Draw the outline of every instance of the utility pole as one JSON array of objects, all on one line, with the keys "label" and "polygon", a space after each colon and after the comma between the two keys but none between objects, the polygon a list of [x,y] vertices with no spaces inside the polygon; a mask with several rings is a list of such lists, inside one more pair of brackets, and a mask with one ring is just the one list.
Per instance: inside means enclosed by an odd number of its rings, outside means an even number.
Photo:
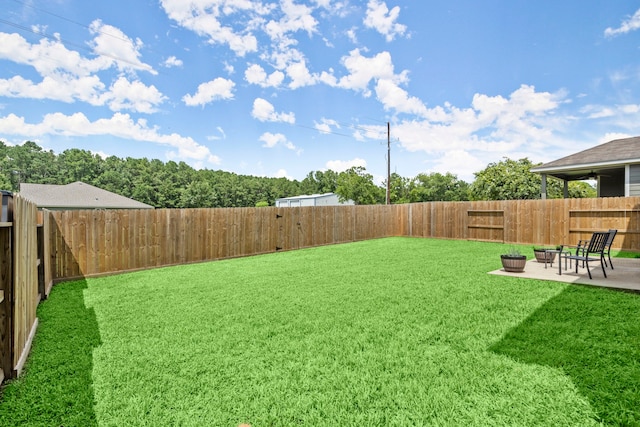
[{"label": "utility pole", "polygon": [[388,148],[387,159],[387,178],[386,199],[386,204],[389,205],[391,204],[390,199],[390,169],[391,171],[390,164],[390,122],[387,122],[387,144]]}]

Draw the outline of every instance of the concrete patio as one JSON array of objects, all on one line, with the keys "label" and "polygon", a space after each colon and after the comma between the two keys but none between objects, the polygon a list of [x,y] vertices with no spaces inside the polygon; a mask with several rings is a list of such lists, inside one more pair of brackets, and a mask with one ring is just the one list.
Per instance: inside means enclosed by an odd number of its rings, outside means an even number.
[{"label": "concrete patio", "polygon": [[502,269],[497,270],[490,272],[490,274],[561,282],[596,286],[629,290],[640,292],[640,258],[613,258],[613,271],[610,267],[606,267],[607,278],[604,277],[599,261],[590,262],[590,268],[593,279],[589,279],[586,269],[580,266],[577,275],[575,271],[575,264],[565,270],[564,259],[562,262],[562,275],[559,274],[557,259],[551,267],[548,263],[545,269],[545,263],[540,263],[534,259],[528,260],[524,272],[520,273],[514,273],[506,272]]}]

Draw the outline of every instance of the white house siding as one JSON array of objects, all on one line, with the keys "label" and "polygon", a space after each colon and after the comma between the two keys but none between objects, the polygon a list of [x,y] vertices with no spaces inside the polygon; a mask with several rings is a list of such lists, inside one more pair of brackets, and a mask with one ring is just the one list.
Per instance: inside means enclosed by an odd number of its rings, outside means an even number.
[{"label": "white house siding", "polygon": [[633,197],[634,196],[640,196],[640,164],[633,164],[635,165],[630,165],[629,170],[629,196]]}]

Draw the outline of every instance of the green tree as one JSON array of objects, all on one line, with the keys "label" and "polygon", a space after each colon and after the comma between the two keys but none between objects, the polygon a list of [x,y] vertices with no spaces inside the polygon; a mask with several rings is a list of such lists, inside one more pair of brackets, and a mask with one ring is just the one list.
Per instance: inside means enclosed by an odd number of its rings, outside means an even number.
[{"label": "green tree", "polygon": [[111,156],[104,159],[101,175],[93,179],[93,181],[97,187],[119,194],[126,197],[131,197],[132,192],[131,189],[132,185],[130,172],[126,167],[126,163],[121,159],[115,156]]},{"label": "green tree", "polygon": [[464,181],[458,179],[456,175],[450,173],[442,174],[437,172],[428,174],[420,173],[410,182],[410,202],[447,201],[457,201],[468,200],[469,184]]},{"label": "green tree", "polygon": [[209,182],[196,180],[187,185],[181,195],[181,206],[187,208],[198,208],[211,207],[213,196],[213,188]]},{"label": "green tree", "polygon": [[473,200],[506,200],[539,199],[541,196],[541,176],[529,171],[535,165],[527,158],[516,160],[505,158],[501,161],[496,163],[491,163],[482,171],[475,173],[475,179],[470,188],[470,198]]},{"label": "green tree", "polygon": [[[390,203],[395,204],[410,203],[411,179],[405,178],[394,172],[390,177]],[[383,186],[385,193],[386,198],[386,179]]]},{"label": "green tree", "polygon": [[20,183],[55,183],[56,177],[56,170],[54,164],[55,156],[52,151],[43,151],[41,147],[34,142],[27,140],[24,144],[6,148],[5,162],[3,166],[6,170],[5,175],[11,183],[12,191],[18,191]]},{"label": "green tree", "polygon": [[57,181],[61,184],[66,184],[78,181],[81,181],[91,185],[95,184],[98,177],[102,174],[104,161],[99,155],[93,155],[89,150],[73,149],[65,150],[57,156],[58,172],[58,176]]},{"label": "green tree", "polygon": [[358,166],[359,167],[353,167],[339,174],[336,191],[341,202],[352,200],[358,205],[362,205],[382,203],[385,197],[385,190],[375,185],[373,181],[373,175],[366,173],[366,168]]},{"label": "green tree", "polygon": [[[595,188],[586,182],[582,181],[570,181],[568,184],[568,198],[588,198],[597,196],[597,192]],[[562,180],[547,176],[547,198],[564,198],[564,184]]]},{"label": "green tree", "polygon": [[597,190],[593,186],[586,182],[582,181],[573,181],[569,182],[568,189],[568,194],[570,198],[592,198],[597,197]]},{"label": "green tree", "polygon": [[9,156],[9,152],[10,148],[2,141],[0,141],[0,189],[5,190],[12,191],[14,190],[13,185],[11,179],[13,169],[11,165],[11,160]]},{"label": "green tree", "polygon": [[300,188],[301,194],[314,194],[335,193],[337,187],[339,174],[331,170],[325,171],[317,171],[309,172],[305,178],[300,182]]}]

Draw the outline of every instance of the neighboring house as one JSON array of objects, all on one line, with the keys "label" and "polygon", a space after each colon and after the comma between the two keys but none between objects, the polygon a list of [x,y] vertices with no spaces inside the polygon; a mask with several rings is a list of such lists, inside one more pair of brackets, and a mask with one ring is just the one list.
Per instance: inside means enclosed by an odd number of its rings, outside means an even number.
[{"label": "neighboring house", "polygon": [[99,209],[153,209],[153,206],[107,191],[79,181],[67,185],[33,184],[21,183],[19,190],[20,194],[37,205],[37,207],[52,210]]},{"label": "neighboring house", "polygon": [[351,200],[341,203],[337,194],[333,193],[324,193],[326,194],[303,195],[292,197],[276,199],[275,204],[276,207],[290,207],[313,206],[325,206],[348,205],[354,205],[355,203]]},{"label": "neighboring house", "polygon": [[565,198],[568,196],[568,181],[593,179],[597,180],[597,187],[598,197],[621,197],[640,196],[640,136],[614,140],[531,169],[531,172],[542,174],[542,199],[546,198],[546,176],[553,176],[564,181]]}]

